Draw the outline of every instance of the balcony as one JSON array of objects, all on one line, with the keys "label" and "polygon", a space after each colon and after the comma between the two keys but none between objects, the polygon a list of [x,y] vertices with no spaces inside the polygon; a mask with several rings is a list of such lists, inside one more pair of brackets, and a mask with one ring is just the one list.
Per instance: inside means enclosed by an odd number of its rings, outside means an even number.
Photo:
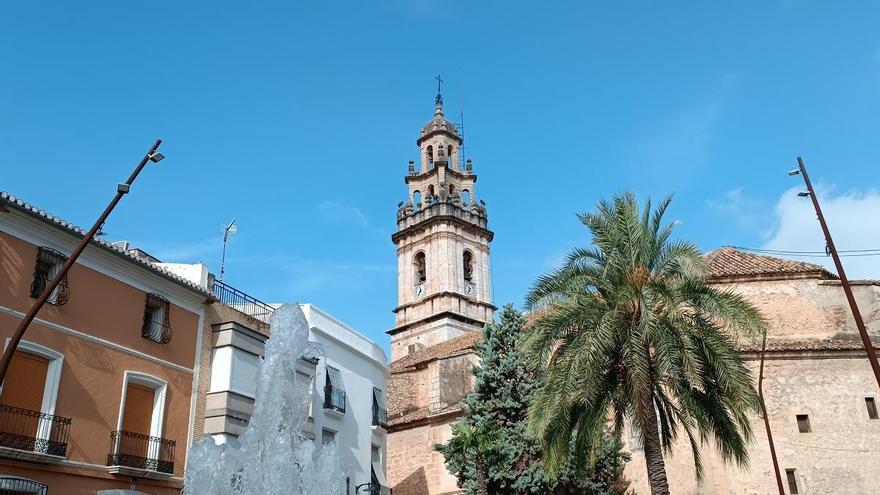
[{"label": "balcony", "polygon": [[71,419],[3,404],[0,404],[0,455],[42,462],[51,462],[64,459],[66,455]]},{"label": "balcony", "polygon": [[128,431],[115,431],[111,433],[112,448],[107,461],[110,473],[138,477],[166,478],[172,475],[174,468],[174,458],[175,442],[171,440],[150,436]]},{"label": "balcony", "polygon": [[214,280],[211,286],[211,290],[215,297],[222,303],[238,311],[267,324],[275,308],[265,303],[218,280]]},{"label": "balcony", "polygon": [[325,386],[324,409],[335,411],[344,414],[346,410],[346,392],[342,389],[329,384]]}]

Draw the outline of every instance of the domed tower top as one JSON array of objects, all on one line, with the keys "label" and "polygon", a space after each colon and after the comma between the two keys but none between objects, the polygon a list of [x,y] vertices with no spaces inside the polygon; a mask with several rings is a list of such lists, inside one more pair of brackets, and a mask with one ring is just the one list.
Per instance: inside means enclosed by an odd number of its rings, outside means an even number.
[{"label": "domed tower top", "polygon": [[435,102],[435,110],[434,117],[430,120],[422,127],[420,135],[416,143],[421,146],[422,142],[438,133],[443,133],[447,135],[460,145],[462,140],[454,123],[445,118],[443,111],[443,101],[442,94],[438,92]]},{"label": "domed tower top", "polygon": [[427,172],[435,168],[435,163],[448,165],[450,169],[457,170],[459,161],[459,153],[463,140],[455,124],[445,117],[443,111],[443,99],[440,89],[441,78],[437,75],[438,85],[438,91],[435,101],[435,110],[433,118],[424,125],[416,142],[420,149],[421,161],[419,168],[420,173]]}]

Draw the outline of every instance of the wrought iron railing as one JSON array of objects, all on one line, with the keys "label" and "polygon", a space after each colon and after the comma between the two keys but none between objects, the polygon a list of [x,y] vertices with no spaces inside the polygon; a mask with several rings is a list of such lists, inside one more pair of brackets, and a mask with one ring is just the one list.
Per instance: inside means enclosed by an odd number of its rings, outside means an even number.
[{"label": "wrought iron railing", "polygon": [[142,336],[154,342],[165,344],[169,343],[172,339],[173,333],[170,323],[170,304],[169,300],[160,295],[152,293],[147,293],[146,297],[143,322],[142,323]]},{"label": "wrought iron railing", "polygon": [[31,480],[5,476],[0,477],[0,494],[19,495],[48,495],[49,491],[47,485]]},{"label": "wrought iron railing", "polygon": [[374,401],[373,406],[372,425],[383,428],[387,428],[387,409],[381,406]]},{"label": "wrought iron railing", "polygon": [[222,303],[240,312],[248,315],[261,321],[268,323],[269,319],[274,311],[274,308],[268,304],[259,300],[220,281],[214,279],[211,290],[215,297]]},{"label": "wrought iron railing", "polygon": [[133,432],[120,430],[111,432],[111,452],[108,456],[107,465],[141,469],[169,474],[173,474],[175,445],[174,441]]},{"label": "wrought iron railing", "polygon": [[367,488],[369,495],[391,495],[391,489],[375,482],[370,484]]},{"label": "wrought iron railing", "polygon": [[346,394],[345,390],[328,383],[325,387],[324,405],[324,409],[331,409],[343,413],[346,411]]},{"label": "wrought iron railing", "polygon": [[67,448],[71,419],[4,404],[0,404],[0,447],[9,448],[61,457],[65,457]]}]

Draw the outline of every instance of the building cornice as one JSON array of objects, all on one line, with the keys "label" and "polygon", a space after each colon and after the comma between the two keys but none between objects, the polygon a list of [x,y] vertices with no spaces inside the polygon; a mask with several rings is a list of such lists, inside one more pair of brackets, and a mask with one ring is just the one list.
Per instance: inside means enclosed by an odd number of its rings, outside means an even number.
[{"label": "building cornice", "polygon": [[401,238],[437,223],[454,223],[459,224],[476,232],[486,237],[490,243],[494,238],[494,232],[467,220],[451,214],[436,214],[423,219],[392,234],[391,238],[394,244],[398,244]]},{"label": "building cornice", "polygon": [[[441,167],[436,167],[425,172],[421,172],[414,174],[405,176],[405,183],[409,184],[411,181],[420,180],[424,180],[428,178],[432,175],[439,175],[439,171]],[[460,180],[471,179],[475,183],[477,180],[477,174],[461,172],[450,167],[445,163],[442,167],[446,169],[446,173]]]},{"label": "building cornice", "polygon": [[[451,318],[468,324],[485,325],[487,321],[467,316],[451,311],[444,311],[401,325],[386,331],[386,334],[393,336],[414,326],[421,324],[425,324],[445,318]],[[494,305],[487,303],[475,303],[493,310],[497,309]]]}]

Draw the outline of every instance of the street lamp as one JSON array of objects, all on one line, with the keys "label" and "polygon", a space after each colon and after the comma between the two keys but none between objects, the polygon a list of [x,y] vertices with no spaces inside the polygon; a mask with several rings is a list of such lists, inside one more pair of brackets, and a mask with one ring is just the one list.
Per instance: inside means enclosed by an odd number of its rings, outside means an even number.
[{"label": "street lamp", "polygon": [[788,175],[802,175],[808,191],[798,193],[799,197],[810,197],[826,241],[826,251],[833,259],[842,287],[844,291],[863,344],[867,354],[878,387],[880,387],[880,368],[874,346],[870,339],[864,322],[862,318],[841,261],[835,246],[814,190],[811,183],[805,166],[801,157],[797,157],[799,168],[791,171]]},{"label": "street lamp", "polygon": [[13,334],[0,361],[0,385],[4,381],[11,359],[27,329],[50,296],[66,275],[92,239],[97,235],[108,217],[119,202],[130,190],[131,186],[148,161],[155,163],[164,159],[163,155],[157,151],[162,140],[157,140],[144,156],[130,176],[127,181],[118,185],[116,195],[110,202],[92,228],[81,240],[71,255],[65,262],[57,274],[45,287],[42,293],[34,303]]}]

